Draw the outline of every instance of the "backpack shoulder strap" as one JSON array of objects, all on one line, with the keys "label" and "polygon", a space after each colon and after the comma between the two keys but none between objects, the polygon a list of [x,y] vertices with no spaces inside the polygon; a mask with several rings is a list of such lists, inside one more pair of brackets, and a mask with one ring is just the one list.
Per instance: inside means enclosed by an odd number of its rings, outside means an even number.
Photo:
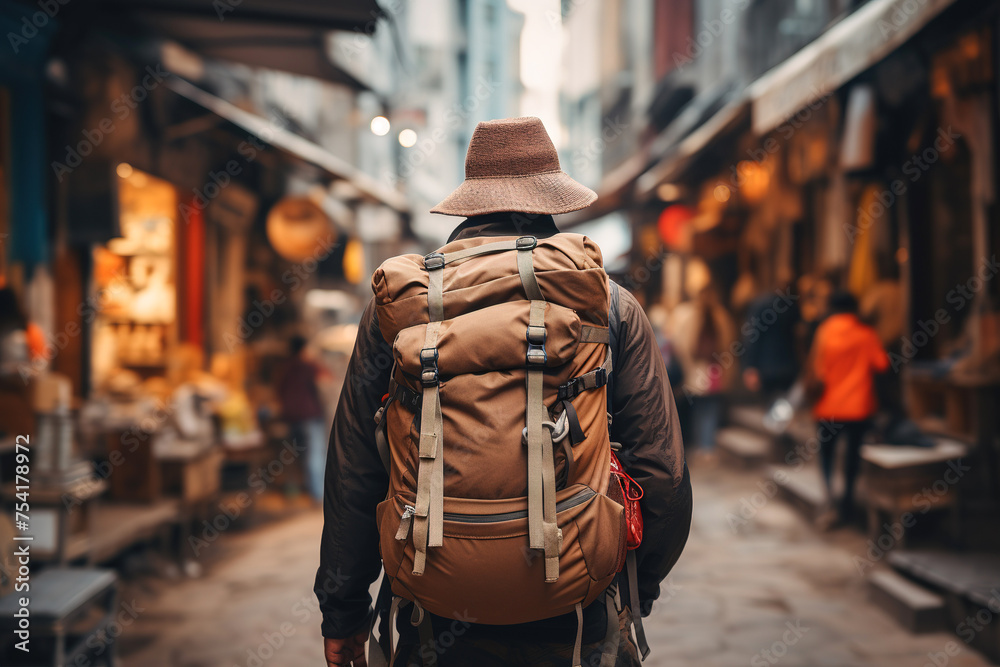
[{"label": "backpack shoulder strap", "polygon": [[620,288],[618,284],[609,280],[610,289],[609,294],[609,351],[612,363],[612,370],[608,372],[607,383],[607,410],[609,414],[613,414],[614,366],[618,361],[615,357],[615,353],[618,349],[621,325],[620,318]]}]

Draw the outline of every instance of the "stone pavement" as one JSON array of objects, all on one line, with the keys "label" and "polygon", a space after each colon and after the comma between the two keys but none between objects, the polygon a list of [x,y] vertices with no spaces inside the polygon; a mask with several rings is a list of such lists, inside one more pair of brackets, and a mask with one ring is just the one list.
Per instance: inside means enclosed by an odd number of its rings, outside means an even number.
[{"label": "stone pavement", "polygon": [[[820,536],[779,499],[768,499],[768,489],[754,472],[694,468],[695,524],[689,544],[645,626],[653,652],[644,664],[650,667],[779,666],[975,667],[989,664],[950,633],[910,636],[868,601],[864,578],[858,573],[854,556],[866,557],[865,538],[848,529]],[[191,580],[138,579],[126,585],[122,598],[139,609],[135,622],[124,628],[120,643],[124,667],[310,667],[323,665],[318,613],[311,592],[322,520],[318,510],[310,510],[269,526],[224,535],[203,555],[204,576]],[[949,657],[943,652],[950,641],[962,648],[957,656]]]}]

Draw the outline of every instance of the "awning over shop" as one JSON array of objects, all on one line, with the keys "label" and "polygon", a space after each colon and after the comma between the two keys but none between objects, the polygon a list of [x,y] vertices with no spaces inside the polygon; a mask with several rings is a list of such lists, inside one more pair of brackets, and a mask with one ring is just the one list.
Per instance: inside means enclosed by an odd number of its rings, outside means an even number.
[{"label": "awning over shop", "polygon": [[108,22],[125,27],[136,26],[153,36],[179,43],[202,56],[309,76],[358,89],[368,88],[364,83],[331,62],[327,37],[328,31],[339,30],[369,35],[375,31],[378,20],[387,16],[375,0],[92,0],[85,2],[67,4],[65,17],[73,21],[74,11],[78,20]]},{"label": "awning over shop", "polygon": [[215,25],[220,35],[226,33],[226,24],[230,20],[289,25],[306,26],[327,30],[370,31],[371,25],[385,14],[375,0],[92,0],[86,3],[91,10],[96,7],[112,9],[120,12],[198,17],[206,19]]},{"label": "awning over shop", "polygon": [[[598,190],[598,199],[591,207],[562,216],[560,223],[561,227],[568,228],[609,214],[622,208],[633,192],[642,197],[648,192],[633,187],[650,173],[683,167],[677,160],[688,157],[686,153],[681,151],[683,140],[716,118],[715,114],[735,94],[730,85],[722,85],[709,92],[694,99],[683,108],[671,124],[651,142],[644,145],[634,154],[611,171],[603,178]],[[696,147],[687,146],[687,150],[700,150],[705,144]],[[711,140],[712,136],[704,138],[705,143]],[[652,190],[661,181],[652,185]]]},{"label": "awning over shop", "polygon": [[238,107],[195,86],[180,77],[174,76],[166,80],[164,84],[180,95],[212,112],[257,137],[262,141],[292,156],[322,169],[335,179],[349,182],[365,199],[383,204],[403,213],[408,212],[407,199],[399,192],[380,183],[322,147],[259,116]]},{"label": "awning over shop", "polygon": [[766,74],[749,87],[749,94],[753,104],[752,125],[755,134],[766,134],[808,105],[822,98],[885,57],[908,40],[956,0],[871,0],[790,58]]},{"label": "awning over shop", "polygon": [[332,63],[328,54],[327,37],[324,31],[285,25],[269,25],[234,21],[232,25],[227,25],[225,35],[220,35],[218,27],[198,18],[169,16],[156,18],[142,18],[138,20],[159,35],[171,36],[192,51],[204,57],[311,77],[359,90],[368,89],[367,85],[349,73]]},{"label": "awning over shop", "polygon": [[738,125],[741,121],[745,121],[750,111],[748,99],[743,95],[739,95],[724,106],[709,119],[688,135],[669,151],[659,163],[640,177],[636,184],[636,195],[641,198],[650,196],[660,184],[677,178],[696,156],[700,153],[715,139]]},{"label": "awning over shop", "polygon": [[615,168],[604,177],[597,192],[598,198],[595,203],[586,208],[560,216],[559,224],[560,228],[566,230],[610,214],[622,208],[634,182],[648,168],[650,160],[648,146],[641,149]]}]

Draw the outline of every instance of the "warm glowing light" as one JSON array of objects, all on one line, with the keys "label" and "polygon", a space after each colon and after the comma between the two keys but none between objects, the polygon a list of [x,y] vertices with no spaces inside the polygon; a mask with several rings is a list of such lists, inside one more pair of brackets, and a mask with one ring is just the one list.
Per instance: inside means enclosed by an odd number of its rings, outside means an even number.
[{"label": "warm glowing light", "polygon": [[404,129],[399,133],[398,138],[399,144],[405,148],[413,147],[417,141],[417,135],[415,131],[411,129]]},{"label": "warm glowing light", "polygon": [[133,174],[133,170],[132,166],[127,163],[122,162],[118,164],[116,168],[116,172],[119,177],[125,179],[129,178]]},{"label": "warm glowing light", "polygon": [[370,126],[372,132],[378,136],[384,136],[390,131],[390,123],[388,119],[383,116],[377,116],[372,119]]},{"label": "warm glowing light", "polygon": [[656,192],[658,197],[661,201],[668,202],[677,201],[681,196],[681,190],[679,186],[671,183],[665,183],[658,186]]},{"label": "warm glowing light", "polygon": [[770,182],[770,173],[767,166],[755,161],[745,160],[737,164],[737,172],[739,179],[739,186],[745,200],[750,203],[759,202],[767,193]]},{"label": "warm glowing light", "polygon": [[728,186],[724,185],[718,185],[714,191],[714,196],[717,201],[724,203],[729,201],[731,197],[731,191]]},{"label": "warm glowing light", "polygon": [[346,280],[355,285],[360,284],[364,277],[364,248],[361,242],[357,239],[350,239],[345,246],[343,261],[343,273]]},{"label": "warm glowing light", "polygon": [[896,252],[896,259],[899,264],[903,264],[907,262],[909,258],[909,254],[907,248],[901,247]]}]

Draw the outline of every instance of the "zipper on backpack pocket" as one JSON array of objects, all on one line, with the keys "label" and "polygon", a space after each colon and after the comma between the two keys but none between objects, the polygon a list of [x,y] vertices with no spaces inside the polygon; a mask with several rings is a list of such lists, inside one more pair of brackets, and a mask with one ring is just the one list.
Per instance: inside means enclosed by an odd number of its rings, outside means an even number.
[{"label": "zipper on backpack pocket", "polygon": [[[519,519],[526,519],[528,515],[527,509],[510,512],[480,515],[460,514],[444,512],[443,518],[445,521],[474,524],[502,522]],[[557,513],[576,507],[586,502],[597,494],[593,489],[586,487],[567,499],[557,503],[556,508]]]}]

